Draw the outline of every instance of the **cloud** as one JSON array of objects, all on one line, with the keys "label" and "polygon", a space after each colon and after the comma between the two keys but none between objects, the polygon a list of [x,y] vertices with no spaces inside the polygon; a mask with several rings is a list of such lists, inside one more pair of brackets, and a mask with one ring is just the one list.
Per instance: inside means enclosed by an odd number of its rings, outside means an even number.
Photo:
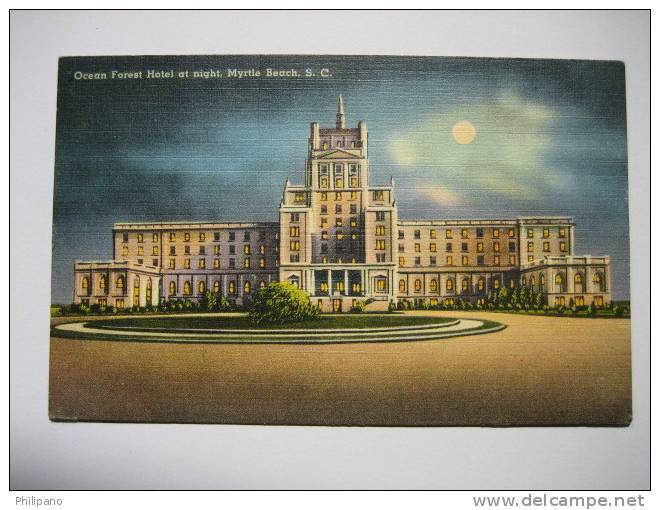
[{"label": "cloud", "polygon": [[425,187],[419,187],[416,191],[421,195],[436,204],[443,206],[457,206],[463,204],[463,197],[454,191],[436,186],[427,186]]},{"label": "cloud", "polygon": [[[565,177],[561,171],[549,166],[544,158],[553,142],[552,128],[559,115],[547,106],[525,100],[515,94],[503,93],[491,99],[480,99],[476,104],[467,104],[462,107],[453,106],[451,110],[434,109],[433,113],[421,118],[416,126],[392,136],[389,145],[393,162],[405,171],[414,171],[424,184],[420,183],[420,192],[428,194],[421,189],[428,185],[432,189],[440,184],[442,189],[463,190],[473,193],[493,193],[511,198],[520,197],[526,199],[535,198],[549,188],[561,188]],[[456,122],[467,121],[473,124],[477,132],[474,143],[460,145],[452,138],[452,129]],[[456,200],[459,195],[455,193],[450,197]]]}]

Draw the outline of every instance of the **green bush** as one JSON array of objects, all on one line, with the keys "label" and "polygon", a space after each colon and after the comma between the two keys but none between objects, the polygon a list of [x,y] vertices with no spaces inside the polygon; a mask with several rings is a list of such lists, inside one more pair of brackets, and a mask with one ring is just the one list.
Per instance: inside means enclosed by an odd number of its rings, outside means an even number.
[{"label": "green bush", "polygon": [[257,292],[254,298],[249,314],[250,320],[257,324],[282,324],[301,321],[318,316],[319,308],[312,304],[307,293],[290,283],[276,282],[268,285]]},{"label": "green bush", "polygon": [[355,305],[350,310],[354,313],[362,313],[364,312],[366,308],[366,304],[362,301],[356,301]]},{"label": "green bush", "polygon": [[393,299],[389,302],[388,309],[389,312],[393,312],[397,310],[397,306]]}]

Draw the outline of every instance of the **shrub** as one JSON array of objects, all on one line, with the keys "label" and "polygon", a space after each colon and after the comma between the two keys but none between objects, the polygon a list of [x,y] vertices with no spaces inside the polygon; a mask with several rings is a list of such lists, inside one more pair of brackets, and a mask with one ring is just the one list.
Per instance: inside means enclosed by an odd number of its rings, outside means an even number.
[{"label": "shrub", "polygon": [[250,320],[257,324],[281,324],[300,321],[314,317],[319,314],[319,309],[312,304],[307,293],[290,283],[276,282],[268,285],[257,292],[254,298],[249,314]]},{"label": "shrub", "polygon": [[393,311],[397,310],[397,306],[393,299],[391,300],[388,305],[388,310],[389,312],[393,312]]}]

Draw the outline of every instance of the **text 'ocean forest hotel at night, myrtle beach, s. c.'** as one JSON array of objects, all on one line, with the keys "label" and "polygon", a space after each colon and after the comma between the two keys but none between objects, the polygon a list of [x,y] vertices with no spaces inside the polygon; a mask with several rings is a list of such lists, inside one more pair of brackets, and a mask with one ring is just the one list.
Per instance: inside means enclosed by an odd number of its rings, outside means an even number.
[{"label": "text 'ocean forest hotel at night, myrtle beach, s. c.'", "polygon": [[292,68],[284,69],[275,69],[271,68],[259,69],[252,68],[242,69],[229,68],[224,70],[216,69],[155,69],[124,71],[114,70],[89,72],[76,70],[73,74],[73,78],[78,81],[111,80],[148,80],[171,79],[213,79],[276,78],[331,78],[333,73],[327,68],[315,69],[311,68],[297,69]]}]

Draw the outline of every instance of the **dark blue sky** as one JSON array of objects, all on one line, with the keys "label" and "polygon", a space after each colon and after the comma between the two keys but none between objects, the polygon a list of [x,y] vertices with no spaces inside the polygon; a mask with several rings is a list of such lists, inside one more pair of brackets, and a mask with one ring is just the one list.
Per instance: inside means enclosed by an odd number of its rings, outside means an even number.
[{"label": "dark blue sky", "polygon": [[[364,119],[369,127],[370,182],[384,183],[394,176],[400,219],[418,219],[515,217],[522,215],[569,215],[575,217],[577,254],[611,255],[615,299],[629,298],[629,248],[624,64],[618,62],[588,61],[404,57],[243,56],[239,57],[99,57],[61,59],[59,79],[55,181],[53,255],[53,302],[71,301],[73,261],[112,258],[111,224],[118,221],[239,220],[275,220],[284,181],[302,182],[310,121],[333,126],[338,93],[344,96],[349,127]],[[198,70],[267,69],[330,69],[332,78],[163,79],[76,81],[74,72],[145,71],[149,69]],[[460,146],[452,137],[452,127],[459,121],[470,121],[478,133],[473,143]]]}]

